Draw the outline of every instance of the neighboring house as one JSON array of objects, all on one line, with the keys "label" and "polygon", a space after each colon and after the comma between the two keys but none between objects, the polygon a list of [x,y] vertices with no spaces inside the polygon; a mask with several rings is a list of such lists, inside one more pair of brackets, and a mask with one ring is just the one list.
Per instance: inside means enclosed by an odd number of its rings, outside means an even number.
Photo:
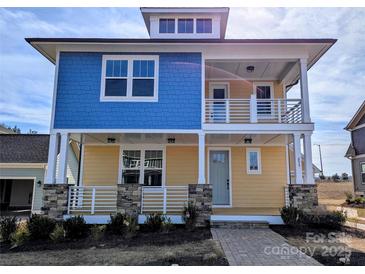
[{"label": "neighboring house", "polygon": [[13,130],[9,129],[2,125],[0,125],[0,134],[14,134],[15,132]]},{"label": "neighboring house", "polygon": [[[1,211],[16,210],[30,210],[34,213],[40,213],[43,203],[43,195],[44,175],[46,171],[48,158],[49,139],[49,135],[41,134],[0,134],[0,195]],[[68,169],[67,176],[69,184],[74,184],[77,179],[78,162],[77,157],[77,152],[68,154]]]},{"label": "neighboring house", "polygon": [[[182,208],[188,200],[195,202],[201,215],[207,220],[236,220],[281,222],[279,210],[287,201],[285,195],[290,183],[290,169],[296,172],[291,184],[311,188],[314,184],[311,145],[311,136],[315,126],[310,116],[307,72],[337,40],[331,39],[224,39],[229,8],[140,8],[151,39],[97,38],[26,38],[30,44],[55,65],[55,78],[48,163],[46,200],[50,200],[54,188],[58,189],[57,199],[65,202],[63,207],[48,201],[46,207],[51,209],[47,214],[56,218],[66,218],[71,215],[83,214],[88,222],[106,222],[110,214],[118,211],[138,215],[140,223],[152,212],[161,212],[171,216],[174,222],[180,222]],[[81,151],[80,185],[68,187],[66,181],[67,144],[70,138],[80,141]],[[301,97],[289,99],[290,89],[300,81]],[[291,142],[294,150],[291,168],[288,153]],[[302,164],[301,138],[304,145],[304,168]],[[59,143],[60,149],[58,168],[56,162]],[[55,169],[60,171],[56,177]]]},{"label": "neighboring house", "polygon": [[349,131],[351,135],[351,143],[347,151],[345,156],[351,160],[352,168],[352,172],[354,187],[355,192],[358,192],[363,195],[365,194],[365,100],[345,128],[345,130]]}]

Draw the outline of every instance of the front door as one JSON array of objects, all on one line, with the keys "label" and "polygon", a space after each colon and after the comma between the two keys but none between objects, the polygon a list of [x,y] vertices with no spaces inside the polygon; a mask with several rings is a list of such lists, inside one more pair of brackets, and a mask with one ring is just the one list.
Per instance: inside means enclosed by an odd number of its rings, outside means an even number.
[{"label": "front door", "polygon": [[212,185],[213,189],[213,205],[230,205],[230,193],[229,188],[230,190],[229,171],[229,151],[225,150],[211,150],[209,157],[209,180]]}]

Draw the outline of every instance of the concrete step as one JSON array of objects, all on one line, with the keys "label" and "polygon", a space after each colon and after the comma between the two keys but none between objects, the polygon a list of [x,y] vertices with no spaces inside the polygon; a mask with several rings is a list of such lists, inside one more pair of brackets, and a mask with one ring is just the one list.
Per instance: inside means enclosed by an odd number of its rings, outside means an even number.
[{"label": "concrete step", "polygon": [[264,221],[211,221],[210,224],[212,228],[221,228],[240,229],[248,229],[263,228],[267,228],[269,227],[269,223]]}]

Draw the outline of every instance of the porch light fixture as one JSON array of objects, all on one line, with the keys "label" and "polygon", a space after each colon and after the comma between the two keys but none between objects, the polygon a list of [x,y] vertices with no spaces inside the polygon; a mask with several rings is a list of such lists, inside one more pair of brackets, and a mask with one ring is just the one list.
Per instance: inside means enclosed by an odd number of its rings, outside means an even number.
[{"label": "porch light fixture", "polygon": [[116,139],[114,138],[109,137],[108,139],[107,137],[107,143],[115,143],[116,141]]},{"label": "porch light fixture", "polygon": [[40,187],[42,183],[39,179],[37,182],[38,187],[39,185]]},{"label": "porch light fixture", "polygon": [[254,72],[255,67],[251,65],[249,66],[247,66],[246,69],[248,73],[250,73]]},{"label": "porch light fixture", "polygon": [[245,144],[251,144],[252,142],[252,138],[245,138],[244,141]]},{"label": "porch light fixture", "polygon": [[168,143],[175,143],[175,138],[169,138],[167,139]]}]

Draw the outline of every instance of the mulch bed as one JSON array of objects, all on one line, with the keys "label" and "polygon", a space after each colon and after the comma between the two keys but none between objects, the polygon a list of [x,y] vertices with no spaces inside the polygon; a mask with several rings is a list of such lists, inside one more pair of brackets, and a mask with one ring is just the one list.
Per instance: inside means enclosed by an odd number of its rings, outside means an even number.
[{"label": "mulch bed", "polygon": [[[365,246],[365,232],[353,228],[347,227],[334,228],[322,227],[300,226],[294,226],[280,225],[278,226],[270,226],[271,229],[286,238],[290,244],[296,246],[308,255],[313,255],[313,258],[322,264],[327,266],[346,265],[361,266],[365,265],[365,253],[359,250],[352,248],[350,243],[340,242],[333,239],[333,235],[345,235],[345,237],[349,237],[358,241],[364,241]],[[311,236],[317,236],[324,242],[317,242],[307,238],[309,232]],[[350,254],[347,258],[350,260],[345,260],[346,254]],[[311,249],[315,254],[310,254]]]}]

